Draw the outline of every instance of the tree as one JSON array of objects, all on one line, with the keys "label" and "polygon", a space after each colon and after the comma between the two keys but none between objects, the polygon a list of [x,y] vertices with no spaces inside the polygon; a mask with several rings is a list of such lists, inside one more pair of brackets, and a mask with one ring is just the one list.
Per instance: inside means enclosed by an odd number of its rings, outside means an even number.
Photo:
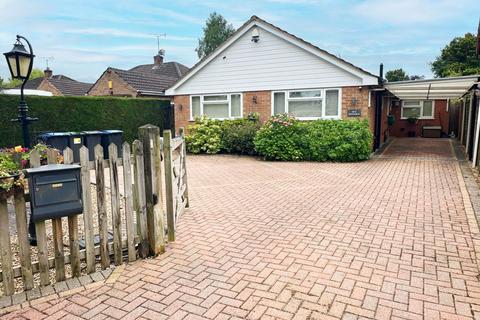
[{"label": "tree", "polygon": [[225,18],[221,15],[214,12],[209,15],[209,17],[203,30],[203,37],[199,41],[198,46],[195,51],[200,59],[209,54],[213,51],[228,38],[235,32],[233,25],[228,23]]},{"label": "tree", "polygon": [[442,50],[440,55],[431,64],[431,69],[435,76],[440,78],[452,76],[459,76],[475,74],[480,74],[480,59],[476,58],[476,44],[477,40],[475,35],[468,33],[461,37],[456,37],[446,46]]},{"label": "tree", "polygon": [[[0,82],[0,86],[4,88],[9,89],[17,87],[21,85],[22,83],[22,81],[21,80],[9,78],[9,81],[2,84],[1,83],[3,82]],[[44,72],[40,69],[36,68],[33,68],[29,78],[29,80],[31,80],[42,77],[44,76]]]},{"label": "tree", "polygon": [[396,69],[386,72],[385,77],[388,81],[389,82],[400,81],[409,80],[409,78],[405,71],[401,68],[400,69]]}]

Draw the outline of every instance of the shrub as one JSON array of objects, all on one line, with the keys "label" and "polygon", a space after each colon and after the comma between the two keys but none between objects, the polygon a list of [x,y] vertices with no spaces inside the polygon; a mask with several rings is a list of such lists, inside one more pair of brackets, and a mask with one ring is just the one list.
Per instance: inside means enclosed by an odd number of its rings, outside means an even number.
[{"label": "shrub", "polygon": [[305,136],[307,140],[307,148],[303,149],[305,159],[315,161],[328,161],[349,162],[366,160],[370,157],[371,149],[372,137],[367,120],[362,121],[354,120],[317,120],[309,123],[305,123],[306,131]]},{"label": "shrub", "polygon": [[220,121],[216,120],[209,119],[205,117],[197,118],[194,125],[188,127],[188,134],[185,138],[186,142],[187,151],[193,153],[203,153],[214,154],[219,152],[221,148],[221,134],[222,130],[220,125]]},{"label": "shrub", "polygon": [[299,122],[294,118],[286,114],[272,116],[261,128],[258,132],[254,140],[255,149],[259,154],[264,156],[265,159],[269,160],[298,161],[303,159],[303,157],[299,134],[303,131]]},{"label": "shrub", "polygon": [[210,119],[204,117],[195,119],[195,124],[188,127],[188,135],[186,136],[187,150],[192,153],[204,153],[213,154],[221,152],[227,153],[252,155],[256,153],[253,140],[260,126],[257,114],[251,113],[245,119],[225,120],[222,121]]},{"label": "shrub", "polygon": [[369,158],[371,151],[372,136],[370,132],[367,120],[362,121],[354,120],[320,120],[304,122],[299,122],[287,115],[280,115],[273,117],[262,126],[255,139],[255,145],[258,153],[268,160],[296,161],[300,160],[323,161],[335,161],[342,162],[361,161]]},{"label": "shrub", "polygon": [[241,154],[252,155],[256,154],[254,142],[253,142],[256,134],[260,127],[258,118],[254,118],[250,119],[229,120],[223,121],[221,124],[222,131],[221,132],[221,151],[226,153]]}]

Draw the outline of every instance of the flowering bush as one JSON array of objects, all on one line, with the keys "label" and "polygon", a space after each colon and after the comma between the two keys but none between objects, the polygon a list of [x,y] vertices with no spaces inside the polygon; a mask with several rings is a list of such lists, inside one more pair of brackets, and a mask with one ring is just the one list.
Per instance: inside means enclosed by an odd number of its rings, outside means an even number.
[{"label": "flowering bush", "polygon": [[[0,191],[10,192],[15,185],[21,186],[24,182],[23,179],[22,170],[29,167],[29,161],[31,153],[34,150],[38,151],[42,163],[45,164],[47,157],[48,146],[41,144],[37,144],[31,151],[21,146],[17,146],[13,148],[0,149]],[[57,158],[57,163],[63,163],[63,158],[58,150],[56,150]]]},{"label": "flowering bush", "polygon": [[298,142],[302,140],[300,136],[302,131],[298,121],[294,117],[287,114],[279,114],[271,117],[262,127],[257,133],[254,142],[256,151],[266,159],[269,160],[296,161],[302,160],[303,156],[301,148]]}]

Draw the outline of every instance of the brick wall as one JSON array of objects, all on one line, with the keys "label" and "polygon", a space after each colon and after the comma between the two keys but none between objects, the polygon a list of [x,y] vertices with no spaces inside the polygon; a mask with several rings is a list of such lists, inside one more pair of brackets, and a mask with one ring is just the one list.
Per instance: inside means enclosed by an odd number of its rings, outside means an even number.
[{"label": "brick wall", "polygon": [[419,119],[416,124],[409,123],[406,119],[401,119],[401,105],[397,105],[391,108],[393,114],[395,118],[395,122],[390,129],[390,135],[397,137],[408,137],[409,132],[415,132],[415,136],[421,136],[423,126],[441,126],[443,134],[448,134],[449,126],[449,114],[446,109],[447,109],[447,100],[435,100],[434,105],[434,119]]},{"label": "brick wall", "polygon": [[[118,76],[116,73],[108,69],[97,81],[94,85],[89,91],[88,95],[95,96],[113,96],[136,97],[137,95],[136,90],[135,90]],[[109,87],[107,82],[112,81],[112,91]]]},{"label": "brick wall", "polygon": [[[368,96],[369,90],[365,88],[360,89],[357,85],[356,87],[342,87],[342,119],[369,119],[369,124],[373,134],[374,130],[374,98],[372,94],[372,106],[368,108]],[[271,115],[271,91],[256,91],[252,92],[243,92],[243,115],[245,116],[251,112],[255,112],[259,113],[260,121],[266,121]],[[188,95],[184,96],[174,96],[175,112],[175,124],[176,128],[185,127],[192,123],[189,119],[190,115],[190,100]],[[347,109],[361,109],[361,117],[347,117]],[[356,99],[356,104],[352,105],[352,99]]]},{"label": "brick wall", "polygon": [[248,115],[250,112],[254,112],[258,113],[260,117],[260,121],[265,122],[271,115],[271,95],[272,97],[271,91],[258,91],[254,92],[247,92],[243,93],[243,112],[244,116]]},{"label": "brick wall", "polygon": [[42,90],[50,92],[54,95],[52,96],[63,96],[63,94],[53,85],[46,79],[44,79],[40,84],[37,89],[40,90]]}]

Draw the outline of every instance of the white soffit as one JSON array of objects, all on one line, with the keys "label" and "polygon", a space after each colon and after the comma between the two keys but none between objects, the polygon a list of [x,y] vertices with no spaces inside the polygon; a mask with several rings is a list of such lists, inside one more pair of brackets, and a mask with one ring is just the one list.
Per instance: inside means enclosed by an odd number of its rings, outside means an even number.
[{"label": "white soffit", "polygon": [[471,75],[473,76],[468,76],[445,78],[422,80],[400,81],[398,82],[386,83],[385,88],[394,95],[400,99],[404,100],[411,99],[453,99],[462,97],[472,86],[480,81],[480,75]]}]

